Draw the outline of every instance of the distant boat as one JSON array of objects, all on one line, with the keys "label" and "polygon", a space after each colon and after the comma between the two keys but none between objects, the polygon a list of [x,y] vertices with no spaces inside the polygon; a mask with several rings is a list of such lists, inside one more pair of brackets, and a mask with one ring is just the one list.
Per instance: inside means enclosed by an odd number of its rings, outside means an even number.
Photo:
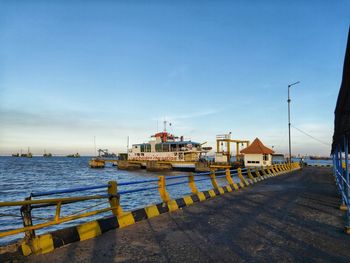
[{"label": "distant boat", "polygon": [[118,156],[114,153],[110,153],[109,154],[108,149],[99,149],[98,152],[98,157],[103,158],[115,158]]},{"label": "distant boat", "polygon": [[28,158],[32,158],[33,156],[31,152],[30,153],[30,149],[28,146],[28,152],[26,153],[22,153],[22,150],[20,156],[23,157]]},{"label": "distant boat", "polygon": [[20,157],[20,154],[18,153],[14,154],[12,154],[12,157]]},{"label": "distant boat", "polygon": [[52,154],[50,153],[46,153],[46,150],[44,150],[43,158],[44,157],[49,158],[47,157],[52,157]]},{"label": "distant boat", "polygon": [[21,154],[21,157],[30,158],[34,157],[33,156],[32,153],[28,152],[30,153]]},{"label": "distant boat", "polygon": [[78,153],[73,154],[67,155],[67,157],[72,158],[79,158],[80,156],[80,154]]}]

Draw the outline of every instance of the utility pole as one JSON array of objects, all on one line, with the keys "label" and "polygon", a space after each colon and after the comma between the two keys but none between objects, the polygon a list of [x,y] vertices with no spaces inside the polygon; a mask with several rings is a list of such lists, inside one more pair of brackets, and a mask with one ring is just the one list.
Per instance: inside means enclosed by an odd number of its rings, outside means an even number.
[{"label": "utility pole", "polygon": [[292,157],[291,150],[291,131],[290,127],[291,129],[290,114],[290,101],[291,103],[290,95],[290,87],[294,86],[295,85],[300,83],[300,81],[298,81],[294,83],[288,85],[288,101],[287,99],[288,105],[288,124],[289,140],[289,160],[288,162],[290,166],[291,162],[291,155]]}]

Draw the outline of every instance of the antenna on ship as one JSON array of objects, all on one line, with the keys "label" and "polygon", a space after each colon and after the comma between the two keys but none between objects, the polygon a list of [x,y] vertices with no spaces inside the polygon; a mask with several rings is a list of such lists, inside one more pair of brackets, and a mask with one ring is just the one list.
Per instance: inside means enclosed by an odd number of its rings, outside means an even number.
[{"label": "antenna on ship", "polygon": [[130,152],[128,151],[129,149],[129,136],[127,136],[127,152]]},{"label": "antenna on ship", "polygon": [[94,136],[94,155],[97,156],[96,147],[96,136]]},{"label": "antenna on ship", "polygon": [[164,132],[166,132],[166,125],[167,121],[165,119],[163,123],[164,123]]}]

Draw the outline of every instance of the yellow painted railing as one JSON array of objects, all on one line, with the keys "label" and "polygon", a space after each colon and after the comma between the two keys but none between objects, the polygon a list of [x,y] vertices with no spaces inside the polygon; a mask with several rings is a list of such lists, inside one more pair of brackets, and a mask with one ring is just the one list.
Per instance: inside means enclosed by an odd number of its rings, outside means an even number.
[{"label": "yellow painted railing", "polygon": [[[16,201],[0,202],[0,207],[19,206],[21,209],[24,227],[9,230],[0,232],[0,238],[25,232],[26,238],[31,238],[35,236],[35,230],[41,229],[47,227],[64,223],[70,221],[93,216],[102,213],[110,211],[114,215],[118,217],[124,214],[123,210],[120,204],[120,194],[130,193],[157,188],[162,201],[168,203],[173,201],[168,193],[167,188],[168,187],[187,183],[192,194],[199,194],[196,182],[206,180],[210,180],[214,190],[223,191],[217,181],[217,177],[226,179],[227,184],[237,190],[239,186],[242,188],[249,185],[250,183],[265,179],[267,177],[275,176],[287,172],[291,170],[300,168],[299,163],[292,163],[291,165],[285,164],[275,165],[272,167],[254,168],[255,177],[249,167],[243,171],[239,168],[231,171],[229,166],[212,166],[210,173],[193,174],[181,176],[170,177],[160,176],[156,179],[136,182],[128,182],[132,184],[150,182],[157,182],[158,186],[149,188],[142,188],[125,191],[118,191],[118,186],[117,182],[113,181],[108,182],[107,189],[107,194],[85,196],[52,198],[36,200],[32,200],[30,197],[23,201]],[[105,199],[107,205],[109,202],[109,207],[88,212],[79,213],[79,214],[74,213],[66,216],[61,216],[61,210],[63,205],[91,200],[97,200],[100,199]],[[55,213],[53,219],[42,223],[34,224],[31,214],[31,210],[36,207],[32,205],[49,206],[56,206]],[[182,182],[178,182],[167,185],[166,181],[179,178],[186,178],[189,180]],[[232,171],[239,176],[239,182],[235,182],[231,174]],[[195,179],[195,177],[203,176],[206,175],[205,178]],[[122,183],[119,185],[125,185],[129,183]],[[218,177],[217,174],[223,174]]]}]

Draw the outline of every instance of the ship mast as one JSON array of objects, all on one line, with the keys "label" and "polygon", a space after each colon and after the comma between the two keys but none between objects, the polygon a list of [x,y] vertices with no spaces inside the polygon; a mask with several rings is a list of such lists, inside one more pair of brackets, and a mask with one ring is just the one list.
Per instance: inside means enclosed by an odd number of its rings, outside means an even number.
[{"label": "ship mast", "polygon": [[167,121],[165,119],[163,123],[164,123],[164,130],[162,131],[166,132],[166,125]]}]

